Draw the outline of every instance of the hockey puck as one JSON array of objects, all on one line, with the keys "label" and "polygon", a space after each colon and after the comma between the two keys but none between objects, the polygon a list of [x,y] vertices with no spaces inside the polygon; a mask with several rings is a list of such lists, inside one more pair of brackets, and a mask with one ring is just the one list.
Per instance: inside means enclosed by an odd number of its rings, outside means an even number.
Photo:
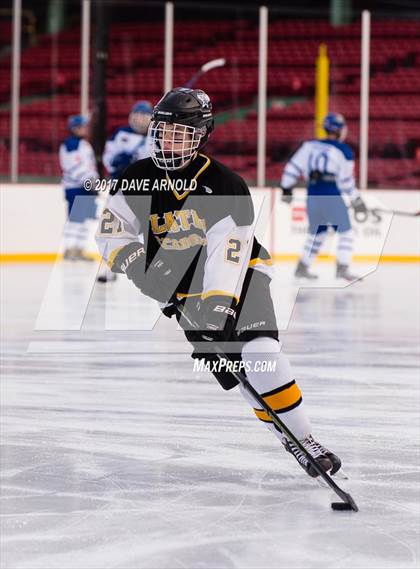
[{"label": "hockey puck", "polygon": [[340,511],[349,511],[353,510],[352,506],[350,504],[343,502],[333,502],[332,504],[331,502],[331,507],[333,510]]}]

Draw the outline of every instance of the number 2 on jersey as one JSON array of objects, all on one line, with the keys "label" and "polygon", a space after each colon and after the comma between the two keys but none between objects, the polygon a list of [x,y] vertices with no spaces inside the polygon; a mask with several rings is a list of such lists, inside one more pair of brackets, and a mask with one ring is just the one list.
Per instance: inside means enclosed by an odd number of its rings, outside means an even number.
[{"label": "number 2 on jersey", "polygon": [[102,212],[101,229],[101,234],[112,234],[114,235],[122,232],[123,230],[121,222],[110,210],[106,209]]},{"label": "number 2 on jersey", "polygon": [[240,260],[239,255],[241,247],[241,241],[231,238],[233,239],[229,239],[227,246],[226,253],[226,260],[233,263],[239,263]]}]

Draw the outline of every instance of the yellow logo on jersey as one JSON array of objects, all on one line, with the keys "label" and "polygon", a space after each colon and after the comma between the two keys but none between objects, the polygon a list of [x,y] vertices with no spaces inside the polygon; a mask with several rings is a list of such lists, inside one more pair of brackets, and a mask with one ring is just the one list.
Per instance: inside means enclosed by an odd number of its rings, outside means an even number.
[{"label": "yellow logo on jersey", "polygon": [[150,222],[152,231],[155,235],[159,235],[163,233],[177,233],[180,231],[188,231],[193,227],[197,229],[200,229],[205,232],[206,228],[205,220],[200,218],[195,210],[191,209],[184,209],[171,212],[165,212],[162,217],[157,214],[150,215]]},{"label": "yellow logo on jersey", "polygon": [[205,246],[207,242],[205,237],[193,233],[189,236],[178,239],[167,237],[162,238],[160,237],[156,237],[162,248],[169,250],[179,250],[177,251],[188,249],[195,246]]}]

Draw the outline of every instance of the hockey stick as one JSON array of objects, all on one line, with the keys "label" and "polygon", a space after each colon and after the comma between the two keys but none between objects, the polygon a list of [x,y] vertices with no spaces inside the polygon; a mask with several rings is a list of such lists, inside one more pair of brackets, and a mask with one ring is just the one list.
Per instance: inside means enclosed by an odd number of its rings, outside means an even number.
[{"label": "hockey stick", "polygon": [[377,212],[382,213],[387,213],[395,215],[411,217],[419,217],[420,215],[420,211],[416,212],[407,212],[398,210],[394,210],[377,208],[373,208],[369,210],[369,211],[373,213]]},{"label": "hockey stick", "polygon": [[[370,213],[384,213],[402,216],[411,217],[420,217],[420,211],[414,212],[409,212],[398,210],[386,209],[378,207],[372,207],[366,211]],[[282,202],[287,205],[291,205],[291,203],[301,202],[302,203],[306,203],[306,198],[297,196],[293,196],[292,202]],[[353,206],[348,205],[349,210]],[[280,198],[281,200],[281,195]]]},{"label": "hockey stick", "polygon": [[[278,417],[271,407],[267,404],[261,396],[253,387],[249,382],[245,374],[241,372],[230,371],[233,376],[266,412],[276,427],[293,442],[305,456],[308,461],[311,465],[334,492],[341,498],[342,502],[332,502],[331,506],[333,510],[349,510],[358,511],[358,507],[351,495],[340,488],[332,479],[330,475],[321,468],[296,437]],[[198,329],[198,325],[192,319],[184,307],[179,304],[175,304],[178,314],[194,329]],[[213,352],[220,360],[230,361],[228,357],[217,344],[212,344]]]},{"label": "hockey stick", "polygon": [[194,85],[199,78],[200,77],[207,72],[213,69],[224,66],[226,62],[225,58],[220,58],[211,60],[202,65],[200,69],[196,72],[186,84],[185,87],[190,88]]}]

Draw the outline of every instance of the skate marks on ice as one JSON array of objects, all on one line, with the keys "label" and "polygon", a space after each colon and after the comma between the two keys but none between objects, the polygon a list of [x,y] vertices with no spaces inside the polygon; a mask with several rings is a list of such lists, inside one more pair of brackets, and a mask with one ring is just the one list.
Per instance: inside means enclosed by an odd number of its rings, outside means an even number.
[{"label": "skate marks on ice", "polygon": [[[412,501],[416,485],[414,454],[399,451],[401,425],[376,440],[351,408],[346,410],[330,385],[310,387],[310,380],[305,378],[305,391],[319,436],[346,458],[351,490],[357,497],[361,510],[357,515],[333,512],[329,509],[330,493],[308,478],[254,419],[235,392],[223,393],[216,385],[202,377],[199,381],[185,380],[186,367],[158,384],[155,377],[134,378],[133,368],[125,378],[76,378],[60,387],[60,379],[46,381],[43,389],[35,387],[40,378],[21,386],[6,386],[8,445],[2,458],[6,466],[3,479],[2,536],[6,567],[132,567],[262,567],[270,561],[279,567],[358,567],[415,567],[415,505]],[[324,389],[328,393],[339,421],[326,410],[317,410]],[[379,431],[380,417],[378,413],[368,421],[375,433]],[[410,391],[402,403],[410,415]],[[371,405],[374,388],[365,394]],[[405,466],[395,466],[398,458]]]},{"label": "skate marks on ice", "polygon": [[[234,473],[218,468],[206,475],[208,465],[203,469],[192,468],[180,458],[157,460],[152,468],[147,469],[140,461],[123,460],[103,465],[104,469],[115,469],[112,473],[95,478],[79,477],[83,492],[72,492],[73,504],[64,505],[65,496],[55,495],[56,505],[45,496],[42,511],[14,518],[15,539],[5,542],[11,567],[149,567],[266,567],[270,561],[277,567],[365,567],[367,562],[374,567],[414,567],[412,547],[373,521],[381,510],[386,519],[390,513],[387,508],[371,509],[370,522],[365,513],[355,524],[351,514],[340,515],[339,522],[325,506],[326,497],[308,481],[277,468],[270,468],[270,474],[259,469],[249,476],[245,473],[241,457],[241,471]],[[91,498],[101,497],[97,504]]]},{"label": "skate marks on ice", "polygon": [[[301,384],[316,434],[342,457],[349,480],[343,482],[361,506],[358,514],[330,510],[331,492],[309,479],[256,419],[235,390],[226,393],[206,374],[195,375],[188,354],[158,354],[112,353],[117,331],[100,336],[95,328],[101,314],[95,309],[85,320],[89,330],[64,334],[58,330],[43,338],[50,351],[26,354],[36,309],[27,310],[28,303],[38,301],[34,277],[24,296],[15,299],[10,288],[2,393],[2,428],[1,563],[6,569],[73,568],[239,568],[282,567],[404,569],[418,567],[418,378],[415,368],[417,323],[412,266],[380,269],[359,288],[338,291],[331,297],[309,290],[304,301],[297,303],[289,331],[281,338]],[[172,334],[164,321],[158,337],[163,341]],[[96,351],[98,338],[110,348],[108,353]],[[68,349],[55,354],[54,347],[58,338]],[[23,297],[27,307],[20,310]]]}]

